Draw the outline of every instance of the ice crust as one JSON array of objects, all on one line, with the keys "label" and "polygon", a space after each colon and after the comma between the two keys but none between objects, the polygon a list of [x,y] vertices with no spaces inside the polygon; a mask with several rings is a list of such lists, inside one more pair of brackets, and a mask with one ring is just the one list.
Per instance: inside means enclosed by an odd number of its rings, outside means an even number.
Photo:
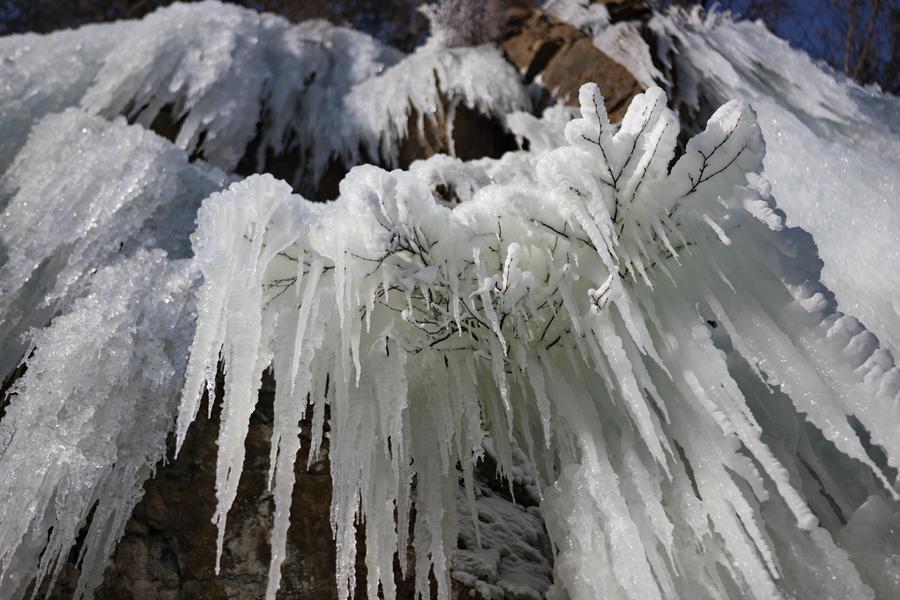
[{"label": "ice crust", "polygon": [[189,236],[193,228],[193,218],[201,200],[231,180],[221,171],[201,164],[191,165],[183,152],[153,133],[138,127],[127,127],[122,119],[112,123],[73,108],[62,113],[47,116],[34,127],[26,145],[0,181],[0,333],[3,351],[0,355],[0,373],[8,374],[32,344],[28,340],[29,329],[43,326],[59,311],[65,309],[82,294],[94,271],[142,248],[161,248],[172,258],[185,258],[191,255]]},{"label": "ice crust", "polygon": [[20,598],[33,581],[36,590],[46,578],[53,581],[92,510],[92,516],[80,550],[81,573],[75,596],[89,595],[100,582],[106,564],[143,489],[143,484],[164,457],[193,331],[195,269],[190,266],[190,234],[200,201],[232,180],[217,169],[188,162],[186,154],[153,133],[119,120],[112,123],[73,108],[41,119],[0,183],[0,197],[5,205],[0,222],[0,375],[4,379],[23,358],[28,369],[10,390],[10,400],[0,425],[0,598]]},{"label": "ice crust", "polygon": [[[651,25],[672,61],[662,78],[678,72],[680,104],[712,118],[676,157],[679,121],[658,87],[636,97],[620,127],[609,124],[597,86],[582,87],[578,114],[556,106],[535,118],[515,74],[490,47],[444,50],[432,44],[406,57],[359,33],[317,22],[297,25],[216,2],[161,9],[145,19],[52,34],[0,38],[5,86],[0,93],[0,379],[26,359],[0,420],[0,597],[21,598],[30,586],[50,585],[84,526],[77,597],[90,596],[173,431],[178,450],[224,363],[224,386],[216,481],[219,556],[244,461],[244,443],[263,371],[272,367],[276,383],[270,481],[276,502],[267,598],[275,598],[285,556],[301,418],[312,418],[311,464],[328,435],[339,598],[356,590],[357,530],[365,530],[366,597],[396,598],[395,556],[420,593],[448,599],[453,578],[487,596],[566,600],[682,598],[893,598],[899,596],[896,471],[900,464],[900,375],[892,355],[897,323],[889,236],[899,228],[887,203],[896,171],[896,101],[820,70],[755,25],[658,14]],[[348,174],[334,203],[312,203],[270,175],[228,176],[252,147],[259,170],[270,154],[299,151],[298,182],[316,179],[331,160],[396,162],[399,145],[417,119],[449,120],[459,103],[504,120],[527,149],[473,162],[437,155],[401,171],[361,165]],[[600,6],[560,1],[558,9],[608,42],[639,45],[635,30],[612,30]],[[486,453],[536,509],[510,503],[475,477],[476,462]],[[811,97],[762,67],[773,63],[811,84]],[[175,116],[174,144],[145,130]],[[862,253],[847,273],[849,235]],[[813,234],[789,225],[780,205]]]}]

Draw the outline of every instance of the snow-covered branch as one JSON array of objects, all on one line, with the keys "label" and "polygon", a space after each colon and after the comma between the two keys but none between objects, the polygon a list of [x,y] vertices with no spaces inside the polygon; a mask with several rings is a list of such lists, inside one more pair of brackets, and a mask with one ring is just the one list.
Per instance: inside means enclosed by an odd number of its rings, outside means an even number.
[{"label": "snow-covered branch", "polygon": [[[581,92],[581,117],[566,126],[567,144],[537,157],[535,185],[500,184],[485,187],[452,211],[439,205],[424,182],[409,173],[359,166],[342,182],[340,199],[326,206],[309,203],[269,177],[253,177],[204,202],[194,249],[204,277],[197,336],[188,369],[178,428],[181,441],[196,412],[199,392],[223,357],[226,367],[223,420],[219,443],[219,531],[236,494],[246,432],[261,371],[272,364],[277,382],[273,445],[276,516],[270,595],[278,586],[302,416],[313,411],[313,455],[322,439],[325,407],[330,407],[334,522],[342,596],[353,590],[356,527],[366,531],[369,589],[393,597],[393,574],[386,557],[404,553],[413,480],[418,504],[413,538],[420,591],[428,587],[422,573],[434,572],[440,598],[449,592],[447,562],[455,537],[455,472],[459,464],[470,487],[473,453],[486,431],[494,439],[502,468],[510,470],[513,442],[525,449],[547,487],[543,513],[558,547],[557,584],[579,599],[613,588],[632,598],[672,597],[674,590],[722,585],[707,571],[688,568],[692,561],[713,560],[727,566],[740,588],[768,598],[780,588],[783,540],[760,528],[771,516],[762,501],[768,498],[801,529],[816,530],[817,518],[807,506],[804,488],[766,444],[750,401],[709,323],[719,326],[762,385],[779,381],[795,411],[805,414],[839,450],[868,466],[889,493],[894,492],[842,415],[846,390],[830,381],[828,360],[809,349],[809,331],[780,321],[793,292],[770,268],[783,260],[784,224],[772,222],[772,202],[755,186],[764,148],[752,110],[736,101],[721,108],[671,168],[678,123],[658,88],[636,97],[619,131],[612,133],[597,86],[586,85]],[[790,568],[853,568],[816,539],[830,559]],[[746,257],[762,253],[781,258],[753,263]],[[673,536],[695,539],[674,549]],[[800,372],[804,383],[797,389],[790,383]]]}]

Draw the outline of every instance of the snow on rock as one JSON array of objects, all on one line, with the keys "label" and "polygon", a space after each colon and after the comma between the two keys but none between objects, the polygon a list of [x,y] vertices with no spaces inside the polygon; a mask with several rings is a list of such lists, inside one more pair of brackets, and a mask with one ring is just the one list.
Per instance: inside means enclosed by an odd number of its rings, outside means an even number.
[{"label": "snow on rock", "polygon": [[665,81],[661,73],[654,64],[649,47],[642,35],[640,29],[640,24],[633,22],[628,21],[617,23],[601,28],[593,35],[594,44],[615,60],[626,67],[644,87],[649,87]]},{"label": "snow on rock", "polygon": [[[276,380],[273,481],[276,511],[268,598],[277,591],[299,442],[298,421],[312,411],[312,458],[321,442],[328,407],[339,598],[354,590],[357,528],[365,529],[368,594],[395,598],[393,556],[398,555],[403,571],[410,528],[418,591],[427,593],[431,572],[439,599],[448,597],[459,504],[478,514],[472,467],[487,433],[502,472],[514,475],[516,447],[526,454],[543,489],[541,511],[556,549],[555,582],[547,595],[557,598],[800,597],[871,597],[871,575],[833,541],[835,515],[818,500],[840,492],[845,464],[809,463],[771,443],[764,428],[768,389],[791,420],[818,430],[824,453],[854,460],[863,491],[844,506],[854,510],[867,495],[895,496],[887,466],[897,467],[898,380],[893,359],[858,322],[836,311],[827,289],[816,281],[819,264],[810,236],[786,226],[762,177],[764,146],[754,111],[733,101],[720,108],[672,166],[679,123],[659,88],[636,97],[618,131],[612,130],[596,85],[581,89],[581,117],[566,124],[564,145],[533,156],[534,178],[484,186],[452,210],[437,204],[430,183],[408,172],[358,167],[342,182],[339,200],[327,205],[310,203],[270,176],[253,176],[205,200],[193,246],[204,281],[177,429],[180,445],[222,358],[226,364],[217,485],[219,542],[241,473],[246,432],[261,374],[271,364]],[[488,543],[479,556],[487,578],[501,579],[503,552]],[[846,416],[863,424],[886,455],[875,459]],[[457,468],[461,469],[466,494],[457,493]]]},{"label": "snow on rock", "polygon": [[453,552],[451,572],[453,579],[476,591],[484,599],[513,598],[519,600],[541,600],[553,580],[552,553],[539,510],[535,507],[526,508],[504,499],[481,482],[475,482],[474,493],[476,514],[472,514],[461,490],[457,501],[459,506],[459,548]]},{"label": "snow on rock", "polygon": [[[554,2],[545,9],[520,7],[511,10],[510,17],[518,25],[503,41],[503,51],[508,60],[517,67],[537,97],[547,100],[553,99],[574,107],[578,107],[578,90],[583,83],[595,81],[603,90],[611,120],[617,122],[621,120],[631,99],[646,88],[635,78],[639,75],[633,69],[632,53],[619,55],[624,62],[612,58],[597,46],[591,34],[578,28],[592,22],[598,27],[607,25],[606,9],[603,4],[592,3],[583,18],[575,18],[562,8],[570,7],[579,12],[582,8],[578,2]],[[568,22],[571,17],[575,24]]]},{"label": "snow on rock", "polygon": [[698,13],[675,12],[669,15],[656,15],[649,25],[657,32],[659,55],[678,82],[676,100],[702,115],[729,98],[741,98],[753,105],[766,141],[765,173],[780,204],[787,212],[789,222],[814,234],[824,265],[822,281],[835,292],[841,309],[861,319],[884,343],[900,349],[900,306],[896,293],[900,286],[900,272],[892,266],[900,263],[900,247],[896,242],[900,213],[896,201],[900,180],[900,100],[872,88],[864,88],[823,65],[814,63],[808,55],[768,32],[761,23],[731,20],[730,16],[712,12],[706,19]]},{"label": "snow on rock", "polygon": [[563,105],[555,105],[546,109],[540,118],[523,111],[516,111],[506,115],[506,126],[516,137],[520,146],[527,144],[528,150],[508,152],[496,159],[490,157],[466,161],[446,155],[439,154],[411,163],[408,171],[429,184],[439,201],[449,207],[471,200],[479,189],[491,184],[523,183],[536,180],[535,161],[539,152],[557,147],[565,141],[563,133],[565,125],[577,114],[577,110]]},{"label": "snow on rock", "polygon": [[476,466],[475,477],[470,488],[464,480],[458,492],[457,520],[459,525],[458,548],[453,552],[451,574],[453,579],[476,591],[480,598],[493,599],[513,598],[520,600],[540,600],[553,583],[553,551],[539,511],[540,495],[539,482],[526,454],[513,442],[511,450],[512,466],[502,477],[495,471],[499,462],[492,438],[486,436],[482,442],[483,455]]},{"label": "snow on rock", "polygon": [[544,10],[549,14],[580,29],[590,31],[599,30],[610,24],[610,16],[607,7],[602,3],[594,3],[587,0],[549,0],[544,5]]},{"label": "snow on rock", "polygon": [[293,25],[278,16],[211,1],[164,7],[139,21],[125,21],[42,36],[11,36],[0,40],[0,54],[9,84],[0,93],[0,110],[6,139],[0,142],[0,171],[12,159],[31,123],[49,113],[73,106],[110,118],[120,114],[144,126],[170,131],[177,146],[229,172],[242,163],[265,172],[268,158],[297,153],[294,183],[312,191],[331,161],[352,165],[368,159],[396,165],[400,143],[407,134],[408,117],[415,112],[420,123],[460,104],[494,117],[529,105],[515,72],[493,47],[449,49],[423,48],[408,57],[362,33],[316,20]]}]

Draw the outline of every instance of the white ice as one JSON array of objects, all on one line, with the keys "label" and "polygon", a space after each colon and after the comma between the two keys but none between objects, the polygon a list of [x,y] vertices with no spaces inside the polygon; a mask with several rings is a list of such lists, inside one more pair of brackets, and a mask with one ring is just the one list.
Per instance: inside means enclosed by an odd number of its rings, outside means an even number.
[{"label": "white ice", "polygon": [[896,244],[900,215],[896,200],[900,184],[900,99],[872,87],[863,87],[817,62],[766,30],[762,23],[732,20],[728,15],[675,12],[670,15],[656,15],[649,26],[658,33],[659,53],[678,82],[677,101],[701,113],[732,97],[751,102],[766,140],[765,172],[780,206],[787,210],[788,222],[813,233],[823,262],[822,280],[835,294],[842,310],[858,317],[886,344],[900,349],[900,273],[894,266],[900,263],[900,245]]},{"label": "white ice", "polygon": [[[680,105],[712,117],[677,155],[680,122],[657,87],[635,98],[621,126],[610,125],[597,86],[582,87],[578,118],[558,106],[535,118],[514,70],[491,47],[446,49],[430,44],[407,57],[357,32],[319,22],[298,25],[231,6],[205,2],[162,9],[144,19],[53,34],[3,37],[0,119],[0,377],[26,359],[0,423],[0,596],[20,598],[33,580],[53,579],[91,513],[77,594],[90,595],[172,430],[179,450],[224,360],[224,388],[216,483],[219,554],[244,462],[244,444],[262,373],[272,367],[276,383],[270,478],[276,505],[267,598],[276,597],[285,556],[301,418],[312,418],[311,462],[328,434],[339,598],[356,590],[357,529],[365,531],[368,596],[397,597],[394,556],[421,593],[448,599],[454,577],[488,593],[560,600],[683,598],[890,598],[900,594],[891,555],[898,549],[895,474],[900,464],[900,376],[891,351],[898,338],[892,236],[899,228],[889,201],[896,182],[896,101],[823,71],[754,25],[671,14],[651,22],[669,71],[656,73],[641,54],[642,82],[678,74]],[[459,105],[503,121],[528,149],[474,162],[438,155],[398,171],[362,165],[350,171],[333,203],[311,203],[271,175],[228,176],[243,161],[262,171],[270,155],[297,152],[296,184],[313,185],[332,160],[397,162],[402,140],[429,119],[448,123]],[[635,29],[606,27],[605,10],[567,1],[558,16],[579,20],[612,53],[642,46]],[[541,507],[521,510],[475,480],[476,462],[486,449],[501,471]],[[145,130],[169,120],[174,144]],[[542,520],[553,547],[545,553]]]}]

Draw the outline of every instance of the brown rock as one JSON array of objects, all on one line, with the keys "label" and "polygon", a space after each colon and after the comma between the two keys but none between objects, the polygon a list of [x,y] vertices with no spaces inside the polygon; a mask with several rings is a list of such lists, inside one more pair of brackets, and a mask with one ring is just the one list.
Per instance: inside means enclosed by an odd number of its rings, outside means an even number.
[{"label": "brown rock", "polygon": [[537,9],[510,8],[509,17],[513,33],[503,41],[502,46],[507,57],[524,75],[526,82],[530,82],[540,75],[542,85],[559,101],[572,106],[578,106],[578,91],[582,84],[589,82],[597,82],[605,98],[610,119],[616,121],[622,118],[631,99],[644,89],[626,68],[595,47],[589,35],[573,26],[559,21]]}]

